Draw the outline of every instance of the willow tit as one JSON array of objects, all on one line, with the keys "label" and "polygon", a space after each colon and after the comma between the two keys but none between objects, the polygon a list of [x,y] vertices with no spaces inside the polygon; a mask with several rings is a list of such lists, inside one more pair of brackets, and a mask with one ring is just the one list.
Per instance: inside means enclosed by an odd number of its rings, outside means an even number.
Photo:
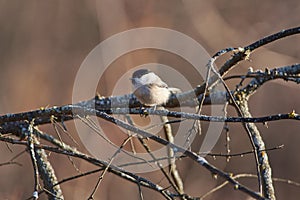
[{"label": "willow tit", "polygon": [[177,88],[168,88],[167,84],[161,80],[161,78],[151,71],[147,69],[140,69],[136,71],[133,74],[131,79],[134,90],[134,94],[141,103],[142,104],[146,106],[154,106],[166,104],[166,103],[171,95],[171,94],[175,94],[181,92],[181,90]]}]

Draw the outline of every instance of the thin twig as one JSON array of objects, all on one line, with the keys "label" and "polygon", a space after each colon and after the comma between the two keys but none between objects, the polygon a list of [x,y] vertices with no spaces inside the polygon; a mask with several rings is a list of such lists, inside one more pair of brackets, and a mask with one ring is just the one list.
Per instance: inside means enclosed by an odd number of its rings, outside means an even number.
[{"label": "thin twig", "polygon": [[[135,174],[126,171],[113,165],[111,165],[108,170],[116,175],[134,183],[139,183],[141,186],[146,187],[158,192],[163,195],[166,199],[172,199],[172,196],[176,195],[174,194],[173,194],[167,190],[157,184],[155,184],[149,180]],[[40,149],[42,149],[61,154],[79,158],[99,167],[107,166],[108,164],[107,162],[100,160],[97,159],[86,154],[82,153],[75,149],[70,147],[71,148],[64,148],[62,149],[45,145],[35,145],[35,148]],[[14,139],[10,137],[4,137],[0,136],[0,141],[8,142],[9,143],[23,145],[27,146],[27,142]],[[66,147],[69,145],[60,145]]]},{"label": "thin twig", "polygon": [[38,168],[37,161],[34,148],[35,148],[34,143],[34,141],[33,136],[34,138],[33,131],[33,120],[28,126],[28,130],[26,130],[25,134],[27,134],[27,136],[28,148],[32,163],[34,174],[34,190],[33,195],[32,195],[35,200],[38,199],[39,179],[39,173]]},{"label": "thin twig", "polygon": [[99,178],[98,179],[98,180],[95,187],[94,188],[92,192],[88,198],[90,200],[95,198],[93,197],[95,193],[100,185],[102,180],[103,180],[104,176],[110,167],[113,161],[117,155],[117,153],[118,155],[127,143],[129,141],[132,139],[132,136],[128,136],[117,150],[112,156],[113,157],[111,157],[109,162],[105,168],[102,172]]},{"label": "thin twig", "polygon": [[[184,191],[183,182],[177,169],[176,162],[176,160],[173,149],[169,147],[168,148],[169,166],[170,172],[174,180],[176,185],[176,189],[179,194],[184,194]],[[166,140],[170,142],[170,143],[174,143],[174,137],[172,132],[172,128],[170,124],[167,124],[168,120],[169,122],[168,117],[164,116],[161,117],[161,118],[164,124],[165,123],[164,127],[164,131],[166,136]]]},{"label": "thin twig", "polygon": [[[216,187],[211,190],[205,194],[201,196],[201,200],[205,198],[215,192],[219,190],[228,184],[229,184],[228,181],[224,181],[223,183]],[[277,182],[281,182],[296,186],[296,187],[300,187],[300,183],[299,183],[291,180],[279,178],[274,177],[276,178],[272,178],[273,180],[273,181]],[[246,178],[257,178],[257,175],[251,174],[239,174],[232,177],[235,179]]]}]

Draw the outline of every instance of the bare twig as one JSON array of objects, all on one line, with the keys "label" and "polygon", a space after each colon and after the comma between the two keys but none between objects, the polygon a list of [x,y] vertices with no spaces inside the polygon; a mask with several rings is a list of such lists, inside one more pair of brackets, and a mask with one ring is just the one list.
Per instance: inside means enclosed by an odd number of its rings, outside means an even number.
[{"label": "bare twig", "polygon": [[[166,199],[172,199],[172,196],[176,195],[174,194],[173,194],[167,190],[166,190],[162,187],[142,177],[132,173],[126,171],[113,165],[111,165],[108,169],[108,171],[113,173],[118,176],[119,176],[126,180],[130,181],[134,183],[139,183],[141,186],[146,187],[158,192],[163,195]],[[66,147],[62,149],[45,145],[39,145],[35,144],[35,148],[49,151],[64,155],[66,155],[79,158],[99,167],[105,167],[109,164],[107,162],[100,160],[97,159],[86,154],[82,153],[75,149],[70,147],[66,149],[67,145],[60,145]],[[23,145],[27,146],[27,142],[13,139],[14,138],[8,137],[4,137],[0,136],[0,141],[8,142],[9,143]],[[54,185],[57,186],[57,184]]]},{"label": "bare twig", "polygon": [[[206,197],[219,190],[228,184],[228,182],[226,181],[224,182],[218,186],[214,188],[208,192],[206,194],[202,195],[200,199],[205,199]],[[300,187],[300,183],[286,179],[278,178],[274,177],[276,178],[272,178],[274,182],[281,182],[296,186],[296,187]],[[257,175],[251,174],[238,174],[232,177],[235,179],[246,178],[257,178]]]},{"label": "bare twig", "polygon": [[[245,123],[244,126],[250,131],[255,147],[258,158],[262,184],[262,191],[264,196],[268,199],[275,200],[275,192],[272,181],[272,172],[271,167],[269,163],[268,155],[267,155],[266,151],[262,151],[265,149],[265,145],[263,140],[255,124],[253,123]],[[251,115],[248,108],[248,99],[244,99],[244,100],[239,101],[239,105],[244,116],[249,117],[251,117]]]},{"label": "bare twig", "polygon": [[[168,151],[169,163],[170,172],[174,180],[176,185],[176,189],[179,194],[184,194],[184,189],[182,180],[176,166],[176,158],[174,154],[174,152],[172,148],[168,147]],[[171,125],[167,123],[169,121],[167,117],[165,116],[160,117],[165,124],[164,127],[164,131],[166,136],[166,140],[170,142],[170,143],[174,143],[174,138]]]},{"label": "bare twig", "polygon": [[[251,117],[248,107],[248,98],[253,94],[265,83],[271,80],[278,79],[300,83],[300,65],[298,64],[262,71],[251,72],[241,76],[231,76],[223,80],[224,76],[240,62],[247,59],[253,51],[265,45],[285,37],[300,33],[300,27],[296,27],[273,34],[244,47],[236,48],[227,48],[216,53],[210,61],[206,81],[192,90],[177,95],[173,95],[165,107],[179,107],[179,101],[181,106],[200,106],[200,112],[202,105],[212,105],[211,98],[216,96],[217,102],[224,103],[229,100],[238,107],[237,102],[241,108],[239,112],[241,117],[213,116],[201,115],[201,112],[195,114],[162,110],[149,110],[149,115],[158,115],[164,118],[171,117],[180,118],[171,122],[166,120],[162,124],[168,129],[170,124],[188,120],[235,123],[240,122],[244,123],[248,131],[250,138],[254,145],[254,150],[258,156],[259,167],[262,179],[263,196],[238,182],[239,175],[234,176],[219,169],[194,152],[185,149],[175,144],[172,140],[172,134],[168,136],[169,141],[149,133],[121,120],[114,118],[109,114],[140,114],[140,111],[136,109],[140,104],[132,94],[114,97],[97,97],[76,104],[57,107],[43,108],[33,111],[0,116],[0,141],[21,145],[25,145],[28,149],[32,162],[34,174],[34,193],[32,198],[38,199],[39,175],[43,181],[44,185],[43,191],[48,194],[49,199],[64,199],[53,169],[47,158],[46,151],[50,151],[84,160],[97,166],[102,173],[97,185],[99,185],[106,172],[110,172],[136,184],[139,190],[139,198],[143,199],[141,187],[146,187],[160,193],[167,199],[174,199],[178,197],[184,199],[193,199],[184,193],[181,179],[176,169],[175,159],[184,156],[189,158],[209,171],[222,177],[235,188],[257,199],[275,199],[275,193],[272,182],[271,171],[264,143],[254,123],[262,123],[286,119],[295,120],[300,120],[300,116],[294,111],[289,113],[260,117]],[[98,127],[86,117],[91,115],[96,116],[136,134],[144,147],[152,157],[154,161],[146,161],[141,159],[140,163],[153,162],[159,165],[162,172],[176,192],[171,192],[167,189],[142,177],[124,170],[113,165],[112,161],[125,144],[121,145],[109,162],[97,159],[82,153],[74,148],[39,130],[36,126],[55,122],[54,128],[60,138],[56,124],[63,123],[60,127],[63,131],[67,131],[64,122],[69,120],[80,119],[93,130],[99,133]],[[141,136],[148,138],[160,144],[169,148],[169,156],[165,158],[155,158],[152,154],[148,145],[142,142]],[[234,55],[217,71],[212,66],[215,60],[222,54],[233,51]],[[160,165],[159,160],[170,159],[174,182]],[[232,78],[240,78],[241,82],[232,92],[224,81]],[[208,90],[216,85],[221,79],[227,91],[207,93]],[[246,78],[253,78],[246,86],[241,88]],[[41,144],[42,141],[49,142],[51,146]],[[214,70],[215,75],[210,77],[210,70]],[[228,151],[226,156],[235,156]],[[112,101],[116,102],[112,106]],[[125,163],[129,165],[135,163]]]},{"label": "bare twig", "polygon": [[25,133],[27,136],[28,148],[32,163],[34,174],[34,190],[33,195],[32,195],[35,200],[38,199],[39,179],[39,174],[37,161],[35,151],[33,131],[33,120],[29,126],[28,124],[28,131],[27,129]]},{"label": "bare twig", "polygon": [[121,145],[120,148],[118,148],[116,152],[111,156],[113,157],[111,157],[109,162],[105,168],[102,172],[99,178],[98,179],[97,183],[93,190],[88,199],[94,199],[94,197],[93,197],[98,188],[101,183],[102,179],[103,181],[104,176],[108,170],[116,156],[122,151],[120,150],[124,148],[124,146],[133,138],[130,136],[128,137],[127,137]]}]

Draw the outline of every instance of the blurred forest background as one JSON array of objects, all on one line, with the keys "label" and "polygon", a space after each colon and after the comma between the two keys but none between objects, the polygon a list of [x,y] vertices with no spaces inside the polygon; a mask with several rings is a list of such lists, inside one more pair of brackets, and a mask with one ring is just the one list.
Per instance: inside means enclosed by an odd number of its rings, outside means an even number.
[{"label": "blurred forest background", "polygon": [[[78,69],[89,52],[100,42],[114,34],[133,28],[148,26],[171,28],[188,35],[202,44],[211,55],[223,48],[245,46],[265,36],[300,24],[300,3],[296,0],[241,1],[237,0],[226,1],[180,0],[149,1],[143,0],[124,0],[120,1],[100,0],[51,0],[38,1],[34,0],[22,1],[0,0],[0,114],[27,111],[43,107],[68,104],[72,102],[72,92],[74,80]],[[293,121],[270,122],[267,127],[258,124],[268,148],[284,144],[284,149],[269,152],[269,155],[274,177],[285,178],[300,182],[300,159],[299,155],[300,129],[299,122]],[[290,112],[294,109],[300,113],[300,90],[298,85],[281,81],[272,81],[261,88],[250,100],[250,108],[253,116],[257,116]],[[300,62],[300,36],[292,36],[261,48],[251,55],[252,62],[243,61],[232,73],[245,74],[250,65],[255,69],[289,65]],[[15,161],[22,163],[21,167],[17,165],[8,165],[0,167],[0,199],[25,199],[31,196],[33,189],[33,172],[29,155],[25,153]],[[99,93],[104,96],[111,95],[113,84],[128,69],[147,62],[158,62],[173,66],[180,71],[186,63],[172,59],[171,55],[158,55],[152,52],[137,51],[132,54],[123,56],[112,64],[99,85]],[[212,178],[211,174],[191,161],[186,161],[179,164],[186,193],[197,196],[203,194],[221,182]],[[137,186],[108,173],[96,195],[96,199],[138,199]],[[61,185],[65,199],[87,199],[99,177],[91,175]],[[232,158],[227,164],[222,157],[212,162],[224,170],[245,173],[255,173],[255,167],[252,155],[241,158]],[[53,165],[59,180],[76,174],[76,170],[64,156],[58,156],[51,154],[49,158]],[[241,125],[230,125],[232,152],[248,151],[250,147],[246,134],[241,133]],[[288,184],[275,182],[275,188],[278,199],[298,199],[300,195],[300,188]],[[230,185],[206,199],[246,199],[245,194],[233,190]],[[25,148],[14,145],[9,145],[13,152],[8,149],[5,143],[0,143],[0,162],[6,162]],[[163,197],[147,189],[143,189],[145,199],[159,199]],[[142,174],[156,182],[162,181],[158,172]],[[94,168],[75,159],[75,163],[83,172]],[[246,183],[256,189],[256,179],[242,179],[241,183]],[[55,134],[53,126],[41,126],[41,130]],[[219,142],[216,151],[224,150],[225,140]],[[73,122],[67,122],[67,126],[72,134]],[[195,80],[191,80],[192,85],[200,84]],[[65,141],[70,140],[67,136],[63,136]],[[233,87],[236,82],[229,82]],[[44,194],[40,199],[47,199]],[[72,135],[79,141],[78,136]]]}]

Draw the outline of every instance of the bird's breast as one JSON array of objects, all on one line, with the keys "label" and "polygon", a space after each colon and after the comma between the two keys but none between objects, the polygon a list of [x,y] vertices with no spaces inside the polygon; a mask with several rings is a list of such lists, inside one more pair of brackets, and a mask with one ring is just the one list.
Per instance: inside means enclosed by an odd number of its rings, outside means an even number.
[{"label": "bird's breast", "polygon": [[157,85],[143,85],[141,86],[136,88],[134,92],[134,94],[141,103],[146,106],[152,106],[165,104],[168,100],[170,95],[170,92],[168,88],[156,86]]}]

